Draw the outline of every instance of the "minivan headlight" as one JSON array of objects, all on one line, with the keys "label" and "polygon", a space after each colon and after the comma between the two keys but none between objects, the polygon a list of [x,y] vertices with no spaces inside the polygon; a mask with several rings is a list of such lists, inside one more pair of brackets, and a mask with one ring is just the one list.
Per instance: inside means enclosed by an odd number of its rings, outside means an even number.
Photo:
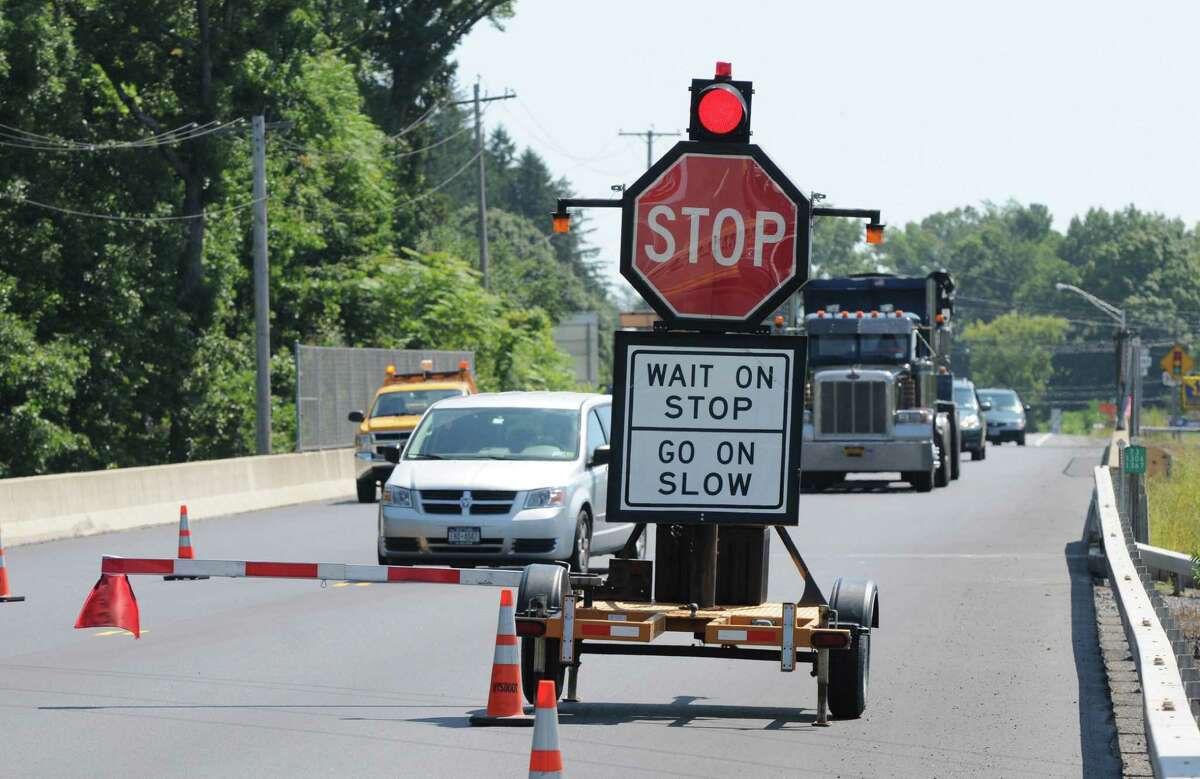
[{"label": "minivan headlight", "polygon": [[554,507],[559,507],[565,504],[566,489],[562,488],[542,488],[544,489],[533,490],[528,493],[525,503],[525,508],[528,509]]},{"label": "minivan headlight", "polygon": [[962,429],[967,430],[973,430],[979,428],[980,424],[979,416],[972,414],[962,418],[961,425]]},{"label": "minivan headlight", "polygon": [[385,504],[400,507],[412,507],[412,490],[394,485],[386,485],[383,492]]}]

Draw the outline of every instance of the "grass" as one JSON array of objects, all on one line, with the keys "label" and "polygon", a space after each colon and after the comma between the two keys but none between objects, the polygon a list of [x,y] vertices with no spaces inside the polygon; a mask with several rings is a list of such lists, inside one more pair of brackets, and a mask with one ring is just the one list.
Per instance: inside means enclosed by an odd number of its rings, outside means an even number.
[{"label": "grass", "polygon": [[1144,443],[1166,449],[1172,455],[1171,476],[1147,476],[1147,491],[1150,514],[1150,544],[1190,555],[1200,551],[1200,441],[1199,434],[1187,434],[1177,441],[1168,434],[1143,435]]}]

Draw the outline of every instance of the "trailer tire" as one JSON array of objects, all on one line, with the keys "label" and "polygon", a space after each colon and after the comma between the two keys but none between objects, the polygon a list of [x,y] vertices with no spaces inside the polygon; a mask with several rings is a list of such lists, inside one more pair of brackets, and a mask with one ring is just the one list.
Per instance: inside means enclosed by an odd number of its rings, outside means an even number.
[{"label": "trailer tire", "polygon": [[837,621],[833,626],[851,629],[851,647],[847,650],[830,650],[829,707],[834,717],[840,719],[860,718],[866,707],[869,682],[871,628],[879,625],[877,586],[872,580],[840,577],[834,581],[829,603],[830,607],[837,610]]},{"label": "trailer tire", "polygon": [[[520,656],[522,693],[529,704],[536,705],[539,681],[553,679],[557,696],[561,696],[564,687],[566,667],[561,662],[561,640],[522,635]],[[516,598],[516,613],[532,614],[542,611],[560,611],[568,586],[569,576],[565,566],[545,564],[531,564],[524,569]],[[538,642],[543,642],[544,664],[542,671],[536,670],[535,664]]]}]

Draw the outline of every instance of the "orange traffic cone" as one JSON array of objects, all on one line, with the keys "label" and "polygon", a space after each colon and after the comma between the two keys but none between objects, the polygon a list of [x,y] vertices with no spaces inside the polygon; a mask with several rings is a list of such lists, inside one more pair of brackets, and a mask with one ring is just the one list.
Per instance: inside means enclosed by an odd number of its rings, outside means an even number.
[{"label": "orange traffic cone", "polygon": [[194,555],[192,547],[187,505],[180,505],[178,559],[194,559]]},{"label": "orange traffic cone", "polygon": [[0,539],[0,603],[17,602],[21,602],[25,600],[25,596],[13,596],[11,593],[7,575],[2,539]]},{"label": "orange traffic cone", "polygon": [[500,595],[500,605],[492,671],[486,713],[472,715],[469,723],[473,725],[499,725],[528,726],[533,724],[533,719],[525,716],[521,702],[521,688],[519,647],[515,627],[515,608],[512,590],[502,589]]},{"label": "orange traffic cone", "polygon": [[556,701],[556,685],[554,680],[540,680],[538,690],[529,774],[530,779],[550,779],[563,776],[563,762],[558,740],[558,723]]}]

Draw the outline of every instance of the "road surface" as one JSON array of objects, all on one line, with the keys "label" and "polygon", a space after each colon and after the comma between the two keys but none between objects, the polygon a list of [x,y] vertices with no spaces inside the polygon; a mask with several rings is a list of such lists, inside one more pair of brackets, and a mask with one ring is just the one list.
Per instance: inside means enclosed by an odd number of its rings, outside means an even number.
[{"label": "road surface", "polygon": [[[1035,447],[991,447],[986,462],[963,462],[963,479],[928,495],[864,480],[840,491],[802,497],[802,524],[792,532],[824,586],[837,574],[868,575],[879,581],[882,626],[874,635],[868,711],[862,719],[812,727],[815,684],[804,669],[786,676],[770,663],[661,658],[584,657],[579,704],[562,705],[560,735],[568,775],[577,777],[646,776],[1041,776],[1111,776],[1090,585],[1079,539],[1099,444],[1054,436]],[[311,776],[514,777],[527,771],[530,730],[468,728],[466,715],[485,703],[498,598],[496,589],[421,585],[320,586],[312,582],[221,580],[173,583],[134,576],[145,633],[139,642],[114,630],[71,630],[79,606],[97,576],[100,554],[172,556],[176,543],[173,526],[103,536],[12,548],[7,557],[14,589],[29,601],[0,607],[0,776]],[[192,523],[193,540],[200,558],[374,562],[375,507],[344,503],[301,506]],[[801,583],[778,541],[771,548],[771,598],[799,597]]]}]

